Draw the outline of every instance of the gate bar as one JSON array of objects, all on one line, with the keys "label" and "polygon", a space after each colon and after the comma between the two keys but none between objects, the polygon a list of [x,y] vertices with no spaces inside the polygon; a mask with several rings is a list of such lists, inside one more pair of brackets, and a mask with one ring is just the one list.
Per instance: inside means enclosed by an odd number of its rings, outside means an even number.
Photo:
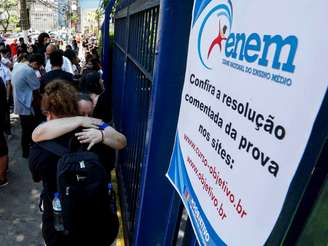
[{"label": "gate bar", "polygon": [[142,168],[142,176],[140,185],[139,202],[139,206],[137,212],[134,241],[133,245],[139,246],[150,245],[172,245],[176,232],[176,226],[178,222],[178,216],[180,201],[175,191],[165,176],[169,163],[174,141],[177,124],[181,94],[183,86],[185,71],[193,1],[187,0],[161,0],[160,5],[160,11],[159,32],[157,42],[157,49],[155,61],[154,79],[152,91],[148,127],[144,157],[144,164]]}]

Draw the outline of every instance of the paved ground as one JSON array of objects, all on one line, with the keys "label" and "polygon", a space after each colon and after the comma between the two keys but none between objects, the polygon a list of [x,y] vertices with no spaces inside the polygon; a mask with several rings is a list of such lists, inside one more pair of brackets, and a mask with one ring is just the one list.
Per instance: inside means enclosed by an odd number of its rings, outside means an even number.
[{"label": "paved ground", "polygon": [[20,128],[17,117],[13,119],[15,126],[8,141],[10,154],[9,152],[10,159],[8,179],[9,183],[7,186],[0,190],[0,246],[16,246],[20,245],[27,246],[44,246],[40,228],[41,224],[41,214],[38,207],[39,196],[41,188],[40,184],[33,183],[28,167],[28,160],[21,158],[20,137]]}]

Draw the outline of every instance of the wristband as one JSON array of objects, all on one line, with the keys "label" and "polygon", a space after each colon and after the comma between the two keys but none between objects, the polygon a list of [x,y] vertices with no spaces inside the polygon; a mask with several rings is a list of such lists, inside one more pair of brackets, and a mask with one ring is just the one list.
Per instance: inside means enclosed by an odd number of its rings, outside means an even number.
[{"label": "wristband", "polygon": [[100,130],[104,130],[108,127],[110,126],[107,124],[108,123],[102,122],[99,126],[98,124],[98,127]]},{"label": "wristband", "polygon": [[101,143],[103,143],[104,139],[104,135],[103,130],[100,130],[102,137]]}]

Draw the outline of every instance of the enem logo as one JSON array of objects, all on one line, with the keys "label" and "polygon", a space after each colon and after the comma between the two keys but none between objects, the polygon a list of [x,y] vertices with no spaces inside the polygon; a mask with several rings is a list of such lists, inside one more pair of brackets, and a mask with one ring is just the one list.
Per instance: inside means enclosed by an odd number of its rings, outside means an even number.
[{"label": "enem logo", "polygon": [[[198,55],[201,62],[204,67],[210,70],[212,69],[207,62],[210,57],[214,47],[219,46],[221,52],[223,43],[227,38],[227,32],[229,32],[230,34],[233,18],[233,8],[230,0],[225,3],[219,4],[214,7],[207,13],[203,19],[199,30],[197,42],[198,42],[197,46],[198,50]],[[203,37],[209,33],[203,32],[210,18],[216,17],[218,25],[218,34],[214,40],[211,43],[207,50],[207,58],[205,63],[205,61],[202,50],[204,42],[203,41]],[[222,24],[225,23],[227,24]]]},{"label": "enem logo", "polygon": [[[260,35],[259,33],[252,33],[248,35],[245,33],[235,33],[231,32],[233,19],[233,9],[231,1],[223,1],[212,8],[208,12],[200,21],[202,21],[199,29],[197,43],[198,55],[201,63],[206,69],[210,70],[213,68],[209,64],[209,59],[213,56],[219,57],[221,52],[226,58],[235,59],[249,63],[256,63],[261,66],[268,67],[290,73],[294,73],[296,67],[294,63],[298,45],[298,38],[294,35],[290,35],[284,38],[280,34],[272,35],[268,34],[264,35]],[[207,32],[206,25],[207,26],[210,18],[217,18],[217,33],[215,38],[208,47],[204,47],[204,42],[205,38],[212,34]],[[220,48],[218,53],[218,49],[214,49],[216,47]],[[222,52],[223,46],[224,48],[224,52]],[[203,51],[207,49],[207,53]]]}]

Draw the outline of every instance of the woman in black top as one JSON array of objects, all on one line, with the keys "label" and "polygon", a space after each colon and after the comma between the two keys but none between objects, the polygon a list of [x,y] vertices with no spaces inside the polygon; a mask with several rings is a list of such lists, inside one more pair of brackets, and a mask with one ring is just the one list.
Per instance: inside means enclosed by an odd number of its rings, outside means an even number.
[{"label": "woman in black top", "polygon": [[[70,239],[55,231],[53,224],[52,195],[56,190],[56,170],[59,157],[35,144],[32,147],[30,151],[29,166],[34,181],[38,182],[42,181],[43,187],[42,199],[44,211],[42,218],[42,231],[44,239],[47,245],[58,246],[74,245]],[[48,121],[58,118],[73,116],[78,114],[77,94],[74,88],[65,82],[59,81],[55,81],[46,85],[44,95],[42,99],[42,109],[45,113]],[[74,137],[74,133],[69,133],[61,137],[53,140],[57,143],[65,147],[68,147],[70,138]]]},{"label": "woman in black top", "polygon": [[[90,233],[90,235],[80,235],[79,238],[74,238],[61,232],[55,230],[53,225],[54,221],[52,205],[53,194],[57,191],[56,173],[59,157],[49,151],[44,149],[38,144],[34,144],[31,149],[29,166],[34,181],[38,182],[42,181],[43,185],[43,196],[42,196],[44,211],[42,218],[42,232],[47,246],[90,245],[94,245],[101,246],[105,245],[102,236],[107,234],[103,231],[109,229],[100,225],[94,225],[94,228],[100,228],[94,233]],[[47,116],[48,122],[59,120],[65,120],[66,117],[73,117],[71,119],[78,114],[78,96],[76,90],[70,85],[62,81],[54,81],[45,86],[45,92],[42,99],[42,109]],[[66,131],[66,134],[53,139],[53,141],[62,146],[68,148],[74,140],[76,131],[75,132],[72,127],[72,131]],[[60,126],[65,128],[65,122]]]},{"label": "woman in black top", "polygon": [[37,47],[37,53],[44,55],[45,54],[47,45],[50,43],[50,37],[48,33],[41,33],[38,37],[38,41],[36,45]]},{"label": "woman in black top", "polygon": [[[101,246],[105,245],[102,240],[103,233],[98,234],[90,233],[90,235],[79,235],[79,237],[74,237],[63,232],[57,232],[54,227],[54,216],[52,206],[53,195],[57,190],[56,173],[57,167],[57,163],[60,157],[43,148],[39,145],[36,144],[32,146],[30,153],[29,166],[34,181],[38,182],[42,181],[43,185],[42,199],[44,211],[42,218],[42,233],[47,246],[90,245],[97,245]],[[42,99],[42,109],[45,113],[48,121],[55,119],[78,115],[77,92],[73,87],[65,82],[56,80],[50,83],[45,87],[45,92]],[[62,146],[68,148],[75,139],[74,132],[69,132],[61,137],[51,140]]]}]

